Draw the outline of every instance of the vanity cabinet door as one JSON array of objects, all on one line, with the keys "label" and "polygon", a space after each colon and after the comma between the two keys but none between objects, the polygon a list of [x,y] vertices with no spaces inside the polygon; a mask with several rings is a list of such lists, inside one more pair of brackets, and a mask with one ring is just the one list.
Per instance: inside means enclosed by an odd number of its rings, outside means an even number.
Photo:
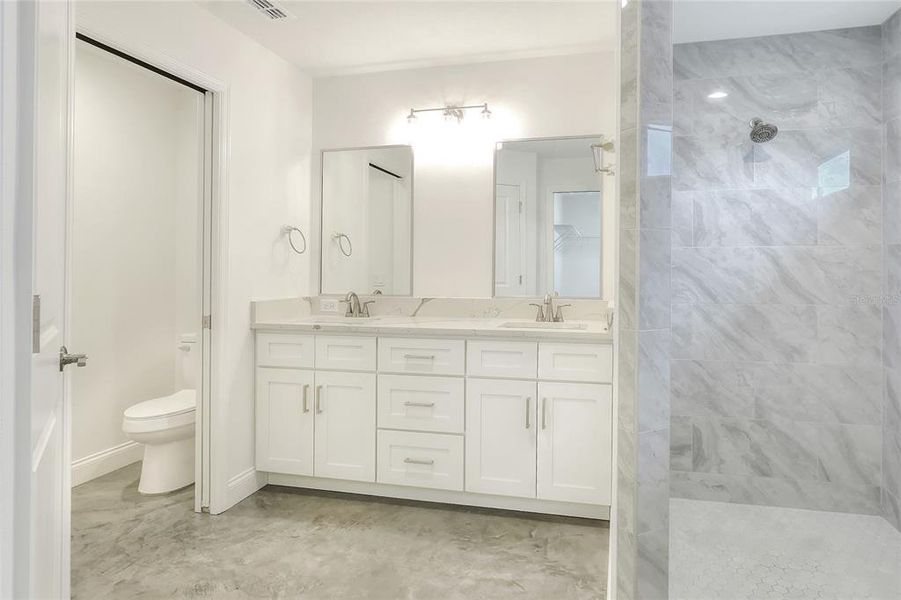
[{"label": "vanity cabinet door", "polygon": [[539,499],[608,505],[611,501],[612,473],[612,386],[600,384],[568,383],[539,383],[538,428],[538,460],[537,495]]},{"label": "vanity cabinet door", "polygon": [[313,415],[313,372],[295,369],[257,368],[256,373],[255,456],[256,468],[263,471],[299,475],[313,475],[314,420]]},{"label": "vanity cabinet door", "polygon": [[376,470],[375,452],[376,448],[376,378],[374,374],[361,373],[316,371],[313,403],[315,415],[315,476],[362,481],[374,481]]},{"label": "vanity cabinet door", "polygon": [[468,379],[466,390],[465,478],[466,482],[466,491],[534,498],[536,493],[536,454],[537,410],[536,383],[527,381]]}]

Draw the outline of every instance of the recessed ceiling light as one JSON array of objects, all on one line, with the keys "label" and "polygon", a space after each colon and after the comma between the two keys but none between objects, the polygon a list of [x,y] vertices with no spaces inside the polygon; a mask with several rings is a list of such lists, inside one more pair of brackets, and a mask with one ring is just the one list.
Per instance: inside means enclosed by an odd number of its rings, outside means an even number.
[{"label": "recessed ceiling light", "polygon": [[724,91],[715,91],[706,96],[710,99],[721,99],[726,97],[730,94]]}]

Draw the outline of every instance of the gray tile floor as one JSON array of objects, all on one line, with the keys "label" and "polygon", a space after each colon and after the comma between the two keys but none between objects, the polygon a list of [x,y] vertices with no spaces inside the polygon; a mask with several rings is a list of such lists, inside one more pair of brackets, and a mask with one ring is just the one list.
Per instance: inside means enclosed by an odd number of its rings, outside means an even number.
[{"label": "gray tile floor", "polygon": [[608,536],[607,524],[575,519],[530,517],[522,514],[390,501],[269,486],[218,517],[193,513],[193,488],[162,496],[148,497],[138,494],[139,463],[74,488],[72,502],[72,597],[93,600],[103,598],[326,598],[383,599],[508,598],[560,599],[601,598],[605,597]]}]

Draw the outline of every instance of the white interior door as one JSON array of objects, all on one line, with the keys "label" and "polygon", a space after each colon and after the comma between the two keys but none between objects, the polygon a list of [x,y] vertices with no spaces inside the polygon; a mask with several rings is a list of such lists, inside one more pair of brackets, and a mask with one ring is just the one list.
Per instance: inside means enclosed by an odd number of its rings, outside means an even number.
[{"label": "white interior door", "polygon": [[69,140],[71,49],[72,34],[70,5],[66,2],[42,2],[34,4],[37,24],[33,193],[34,191],[33,292],[40,299],[33,308],[34,331],[32,366],[31,430],[31,473],[29,598],[60,598],[69,596],[69,512],[70,508],[69,411],[66,401],[64,372],[60,370],[60,352],[67,339],[66,275],[67,271],[67,200],[69,192]]},{"label": "white interior door", "polygon": [[468,379],[466,390],[466,406],[465,471],[466,491],[535,498],[536,463],[536,383],[531,381]]},{"label": "white interior door", "polygon": [[611,501],[612,473],[612,386],[604,384],[572,383],[542,383],[538,384],[540,403],[539,407],[537,495],[540,499],[609,505]]},{"label": "white interior door", "polygon": [[500,296],[517,296],[523,293],[525,281],[524,264],[524,222],[522,192],[520,185],[496,184],[496,236],[495,295]]}]

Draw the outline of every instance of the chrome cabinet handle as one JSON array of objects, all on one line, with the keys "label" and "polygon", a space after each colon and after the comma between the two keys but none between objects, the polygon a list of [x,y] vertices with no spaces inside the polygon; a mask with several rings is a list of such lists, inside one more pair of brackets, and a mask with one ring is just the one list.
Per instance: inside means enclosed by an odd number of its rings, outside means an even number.
[{"label": "chrome cabinet handle", "polygon": [[308,398],[309,384],[303,384],[303,390],[302,394],[303,398],[303,413],[309,413]]},{"label": "chrome cabinet handle", "polygon": [[531,397],[527,397],[525,407],[526,405],[525,420],[525,428],[530,430],[531,425],[531,421],[530,417],[531,411]]},{"label": "chrome cabinet handle", "polygon": [[547,398],[542,398],[541,419],[541,428],[546,430],[546,414],[547,402]]},{"label": "chrome cabinet handle", "polygon": [[421,459],[405,458],[404,463],[410,464],[429,465],[433,465],[435,460],[429,459]]},{"label": "chrome cabinet handle", "polygon": [[422,360],[435,360],[435,355],[404,354],[404,359],[409,360],[413,360],[417,359]]},{"label": "chrome cabinet handle", "polygon": [[321,407],[321,394],[323,386],[319,385],[320,386],[316,386],[315,397],[316,413],[322,413],[323,411]]},{"label": "chrome cabinet handle", "polygon": [[404,404],[405,406],[426,407],[434,407],[435,403],[433,402],[421,402],[405,401]]}]

